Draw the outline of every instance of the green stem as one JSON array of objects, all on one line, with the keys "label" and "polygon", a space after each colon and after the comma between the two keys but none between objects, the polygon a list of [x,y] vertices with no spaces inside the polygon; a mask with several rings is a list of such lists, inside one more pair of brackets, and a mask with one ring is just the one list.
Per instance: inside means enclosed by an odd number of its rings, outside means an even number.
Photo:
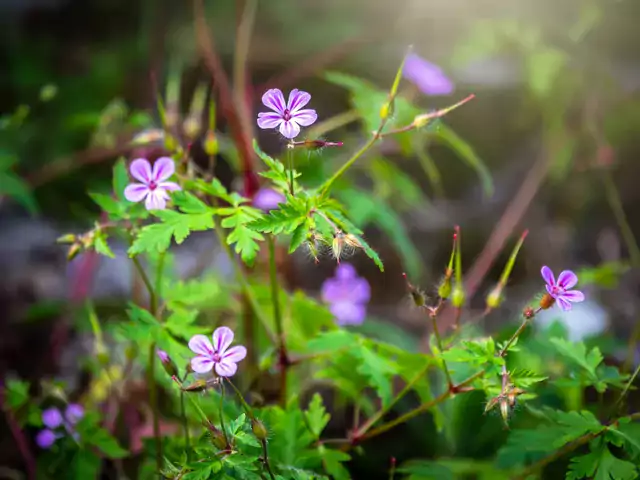
[{"label": "green stem", "polygon": [[[151,342],[149,346],[148,357],[147,379],[149,390],[149,401],[153,419],[153,431],[156,448],[156,460],[158,472],[162,471],[163,462],[162,443],[160,435],[159,422],[159,416],[157,396],[157,385],[155,381],[156,342]],[[148,276],[142,267],[137,257],[133,256],[132,260],[148,291],[150,299],[150,313],[156,318],[158,306],[158,298]]]},{"label": "green stem", "polygon": [[352,155],[338,171],[330,178],[329,178],[319,190],[321,195],[326,195],[329,191],[335,181],[341,177],[353,164],[353,163],[371,148],[377,140],[378,138],[375,134],[365,143],[363,147]]},{"label": "green stem", "polygon": [[355,436],[361,437],[376,423],[394,407],[397,403],[400,400],[411,390],[418,381],[424,377],[430,366],[430,363],[426,363],[428,364],[418,372],[392,400],[387,406],[382,408],[366,421],[364,425],[357,430],[357,435]]},{"label": "green stem", "polygon": [[261,440],[261,442],[263,450],[264,464],[267,471],[271,480],[276,480],[276,478],[273,473],[270,465],[268,455],[267,444],[266,440]]},{"label": "green stem", "polygon": [[269,251],[269,265],[271,289],[271,294],[274,312],[274,321],[278,338],[279,352],[280,380],[280,395],[282,406],[286,406],[287,398],[287,374],[289,363],[286,347],[282,317],[279,299],[279,291],[277,277],[277,273],[275,253],[275,239],[273,235],[268,235],[267,240]]},{"label": "green stem", "polygon": [[223,409],[224,395],[224,383],[221,383],[220,396],[220,419],[221,429],[227,446],[230,445],[229,439],[227,435],[227,431],[224,422],[224,413]]},{"label": "green stem", "polygon": [[384,424],[372,430],[360,437],[354,438],[359,442],[379,435],[415,417],[441,403],[449,398],[462,388],[470,384],[477,379],[484,375],[485,371],[480,371],[475,374],[444,392],[439,396],[430,401],[423,404],[393,420]]},{"label": "green stem", "polygon": [[[434,333],[436,339],[436,343],[439,350],[439,355],[441,356],[444,350],[443,349],[441,337],[438,329],[437,322],[437,318],[435,314],[430,316],[432,322]],[[453,385],[450,373],[445,360],[443,358],[441,359],[444,372],[447,380],[449,390]]]},{"label": "green stem", "polygon": [[[155,289],[154,289],[156,296],[156,302],[158,297],[162,297],[162,289],[163,275],[165,263],[165,256],[166,252],[160,252],[158,258],[156,273],[155,284]],[[155,312],[157,313],[157,306],[156,304]]]},{"label": "green stem", "polygon": [[183,426],[185,439],[186,448],[186,452],[187,462],[189,462],[190,452],[191,447],[190,444],[190,436],[187,417],[186,415],[185,396],[185,392],[181,390],[180,395],[181,418]]},{"label": "green stem", "polygon": [[294,196],[294,179],[293,156],[293,148],[287,148],[287,160],[289,172],[289,189],[291,196]]},{"label": "green stem", "polygon": [[228,384],[233,388],[245,411],[247,415],[251,420],[255,420],[255,416],[251,408],[248,404],[244,398],[242,394],[235,385],[230,379],[229,377],[225,377]]},{"label": "green stem", "polygon": [[236,258],[228,244],[226,235],[221,225],[218,217],[214,214],[214,230],[221,246],[229,258],[234,268],[238,280],[243,292],[250,304],[256,317],[259,319],[273,344],[277,346],[277,340],[274,336],[268,321],[261,308],[255,295],[245,275],[241,265],[238,263]]},{"label": "green stem", "polygon": [[[202,418],[203,420],[204,421],[208,423],[209,421],[206,415],[200,406],[195,400],[192,395],[187,395],[187,396],[196,410]],[[178,384],[182,391],[183,384],[178,378],[174,377],[173,376],[173,380]]]},{"label": "green stem", "polygon": [[625,386],[614,406],[615,407],[617,407],[622,402],[624,398],[627,394],[634,382],[640,373],[640,364],[639,364]]},{"label": "green stem", "polygon": [[525,318],[523,322],[512,336],[507,343],[499,353],[498,356],[501,357],[505,356],[508,350],[511,346],[521,334],[527,326],[530,319]]},{"label": "green stem", "polygon": [[236,3],[242,9],[236,33],[236,45],[234,59],[234,91],[237,107],[241,117],[241,121],[246,122],[247,117],[246,92],[247,79],[246,70],[251,38],[255,21],[258,2],[257,0],[247,0]]}]

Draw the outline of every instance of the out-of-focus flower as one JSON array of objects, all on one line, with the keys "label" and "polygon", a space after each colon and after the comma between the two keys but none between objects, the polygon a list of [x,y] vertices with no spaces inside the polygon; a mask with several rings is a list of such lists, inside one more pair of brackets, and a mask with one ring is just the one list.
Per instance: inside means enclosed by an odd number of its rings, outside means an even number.
[{"label": "out-of-focus flower", "polygon": [[281,193],[273,189],[269,188],[261,188],[255,195],[253,199],[253,206],[267,212],[278,208],[279,204],[286,202],[285,196]]},{"label": "out-of-focus flower", "polygon": [[173,160],[168,157],[160,157],[154,164],[152,169],[148,160],[141,158],[134,160],[130,166],[130,172],[133,177],[142,183],[134,183],[130,184],[125,188],[124,195],[127,200],[133,202],[141,202],[144,198],[146,210],[160,210],[166,208],[166,200],[169,198],[168,191],[173,191],[180,190],[180,186],[176,183],[166,181],[175,173],[175,165]]},{"label": "out-of-focus flower", "polygon": [[212,337],[213,341],[213,345],[205,335],[196,335],[191,338],[188,345],[191,350],[198,355],[191,360],[191,366],[194,372],[199,373],[206,373],[212,370],[214,367],[217,374],[222,377],[231,377],[237,372],[237,363],[244,359],[247,352],[245,347],[240,345],[229,348],[234,338],[234,333],[229,327],[219,327],[214,332]]},{"label": "out-of-focus flower", "polygon": [[47,409],[42,412],[42,421],[46,428],[40,431],[36,437],[36,442],[40,448],[47,449],[51,447],[58,438],[62,437],[61,433],[56,431],[59,427],[64,426],[68,433],[73,436],[77,441],[78,435],[75,429],[75,425],[81,420],[84,415],[84,409],[81,405],[72,403],[67,406],[64,416],[58,408],[52,407]]},{"label": "out-of-focus flower", "polygon": [[295,89],[290,92],[288,101],[286,104],[281,90],[277,89],[270,89],[262,96],[262,101],[265,106],[274,111],[272,112],[263,112],[259,113],[257,122],[259,127],[263,129],[273,129],[278,128],[281,134],[288,139],[294,139],[300,132],[300,126],[310,126],[316,121],[317,117],[316,111],[312,109],[301,109],[310,101],[311,97],[309,93]]},{"label": "out-of-focus flower", "polygon": [[170,357],[167,352],[164,351],[157,348],[156,353],[161,362],[164,369],[170,377],[177,375],[178,373],[177,367],[173,361]]},{"label": "out-of-focus flower", "polygon": [[439,96],[451,94],[454,90],[454,84],[445,74],[441,68],[436,65],[429,62],[415,53],[411,53],[407,55],[403,69],[403,74],[404,78],[412,82],[423,94],[431,96]]},{"label": "out-of-focus flower", "polygon": [[[575,273],[569,270],[562,271],[558,277],[557,282],[551,269],[547,266],[543,266],[541,270],[542,276],[546,283],[546,288],[549,296],[556,301],[562,310],[567,311],[572,309],[571,303],[581,302],[585,300],[584,294],[578,290],[569,290],[578,283],[578,278]],[[550,306],[554,302],[550,302]]]},{"label": "out-of-focus flower", "polygon": [[366,305],[370,299],[370,286],[366,279],[358,276],[356,270],[351,264],[345,263],[341,263],[337,268],[334,277],[326,280],[322,287],[322,300],[330,305],[330,309],[339,325],[355,325],[362,324],[366,315]]}]

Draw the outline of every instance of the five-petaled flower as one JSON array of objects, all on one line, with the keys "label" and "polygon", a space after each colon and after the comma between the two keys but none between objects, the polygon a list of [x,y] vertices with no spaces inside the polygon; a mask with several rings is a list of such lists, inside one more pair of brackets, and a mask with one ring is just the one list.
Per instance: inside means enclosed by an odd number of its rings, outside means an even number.
[{"label": "five-petaled flower", "polygon": [[290,92],[287,104],[280,89],[270,89],[262,96],[262,103],[274,112],[263,112],[259,113],[257,122],[259,127],[263,129],[272,129],[279,128],[280,133],[288,139],[294,139],[300,132],[300,126],[309,126],[315,122],[317,118],[316,110],[310,109],[301,109],[310,101],[311,97],[309,93],[295,89]]},{"label": "five-petaled flower", "polygon": [[322,300],[330,305],[330,309],[336,320],[339,325],[358,325],[363,323],[366,315],[366,305],[370,299],[370,286],[366,279],[358,276],[354,267],[347,263],[340,263],[335,272],[335,277],[327,279],[322,286]]},{"label": "five-petaled flower", "polygon": [[230,328],[222,326],[216,329],[212,335],[213,345],[205,335],[196,335],[191,338],[188,345],[191,350],[198,355],[191,360],[191,366],[194,372],[199,373],[206,373],[212,370],[214,367],[217,374],[222,377],[231,377],[237,372],[237,363],[244,359],[247,353],[246,347],[240,345],[229,348],[234,338],[234,333]]},{"label": "five-petaled flower", "polygon": [[62,437],[62,434],[56,430],[60,427],[64,427],[73,437],[77,439],[78,435],[75,431],[75,426],[84,415],[84,409],[81,405],[72,403],[68,405],[65,411],[64,416],[58,408],[52,407],[47,409],[42,412],[42,421],[46,428],[40,431],[36,437],[36,441],[39,446],[44,449],[50,448],[58,438]]},{"label": "five-petaled flower", "polygon": [[259,190],[254,196],[253,201],[253,206],[267,212],[278,208],[280,203],[285,203],[286,199],[283,194],[275,190],[270,188],[264,187]]},{"label": "five-petaled flower", "polygon": [[542,276],[546,283],[546,289],[549,295],[555,300],[562,310],[567,311],[572,308],[571,303],[582,302],[585,298],[584,294],[578,290],[569,290],[578,283],[578,278],[576,274],[569,270],[562,271],[558,277],[557,282],[551,269],[547,266],[543,266],[541,270]]},{"label": "five-petaled flower", "polygon": [[454,90],[454,84],[445,74],[440,67],[429,62],[415,53],[411,53],[407,55],[403,69],[403,76],[417,86],[419,90],[426,95],[433,96],[450,95]]},{"label": "five-petaled flower", "polygon": [[179,185],[173,182],[167,181],[175,172],[175,168],[174,161],[168,157],[161,157],[156,160],[152,168],[148,160],[143,158],[135,159],[130,166],[130,172],[133,177],[142,183],[131,183],[125,189],[124,194],[126,199],[132,202],[139,202],[145,199],[145,205],[148,210],[160,210],[166,208],[166,200],[169,198],[168,191],[175,191],[181,189]]}]

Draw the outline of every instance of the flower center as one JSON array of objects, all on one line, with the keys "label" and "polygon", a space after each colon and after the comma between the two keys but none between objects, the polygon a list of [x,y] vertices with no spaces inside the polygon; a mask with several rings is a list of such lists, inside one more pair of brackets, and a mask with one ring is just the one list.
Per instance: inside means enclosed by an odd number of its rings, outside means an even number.
[{"label": "flower center", "polygon": [[552,291],[554,295],[559,295],[564,294],[564,290],[562,287],[555,285],[552,287]]},{"label": "flower center", "polygon": [[221,357],[218,352],[213,352],[212,357],[213,362],[216,363],[220,363],[221,359]]},{"label": "flower center", "polygon": [[158,185],[157,185],[155,181],[153,181],[153,180],[149,182],[148,187],[152,191],[156,189]]},{"label": "flower center", "polygon": [[290,120],[292,116],[289,110],[287,109],[285,109],[283,116],[284,121],[288,121]]}]

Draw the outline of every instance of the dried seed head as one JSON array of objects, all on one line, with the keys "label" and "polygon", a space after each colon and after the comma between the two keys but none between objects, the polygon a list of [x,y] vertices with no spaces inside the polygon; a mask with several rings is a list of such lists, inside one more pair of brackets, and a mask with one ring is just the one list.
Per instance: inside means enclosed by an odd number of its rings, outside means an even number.
[{"label": "dried seed head", "polygon": [[355,236],[350,234],[346,234],[340,230],[337,230],[334,234],[333,240],[331,246],[332,254],[338,263],[340,263],[340,259],[352,255],[357,248],[362,248],[362,246]]}]

